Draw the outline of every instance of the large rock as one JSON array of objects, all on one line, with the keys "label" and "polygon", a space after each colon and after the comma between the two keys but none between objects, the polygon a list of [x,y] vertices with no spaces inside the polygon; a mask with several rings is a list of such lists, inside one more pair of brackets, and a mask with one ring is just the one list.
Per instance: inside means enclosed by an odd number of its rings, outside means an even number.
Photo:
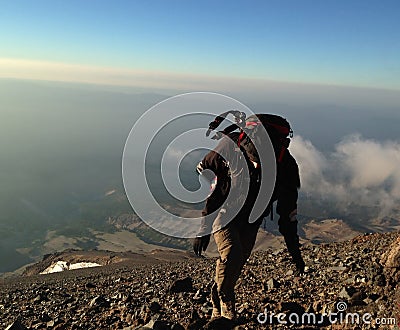
[{"label": "large rock", "polygon": [[280,285],[278,281],[277,281],[273,278],[272,278],[267,281],[267,286],[266,284],[268,291],[279,288]]},{"label": "large rock", "polygon": [[381,264],[386,268],[400,268],[400,237],[395,241],[394,241],[390,247],[388,249],[386,253],[384,253],[381,259]]},{"label": "large rock", "polygon": [[166,321],[158,320],[152,320],[144,326],[141,328],[144,329],[163,330],[169,330],[171,329],[167,322]]},{"label": "large rock", "polygon": [[14,322],[5,329],[7,330],[27,330],[27,328],[18,320],[17,320]]},{"label": "large rock", "polygon": [[94,298],[93,298],[90,303],[89,306],[94,308],[97,307],[109,307],[110,305],[109,301],[104,297],[102,296],[98,296]]},{"label": "large rock", "polygon": [[338,294],[338,298],[346,299],[347,300],[351,299],[352,297],[357,291],[354,287],[343,287],[341,291]]},{"label": "large rock", "polygon": [[151,312],[156,313],[160,311],[161,310],[161,306],[157,300],[152,300],[149,305],[149,308]]},{"label": "large rock", "polygon": [[191,277],[185,277],[187,278],[177,280],[174,282],[172,284],[169,289],[170,292],[173,293],[185,292],[189,292],[193,291],[193,281]]}]

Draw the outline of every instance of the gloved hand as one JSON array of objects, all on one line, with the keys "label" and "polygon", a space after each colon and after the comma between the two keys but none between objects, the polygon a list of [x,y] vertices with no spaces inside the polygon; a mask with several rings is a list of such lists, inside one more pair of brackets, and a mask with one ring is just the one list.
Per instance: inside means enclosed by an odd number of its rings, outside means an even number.
[{"label": "gloved hand", "polygon": [[210,235],[206,235],[201,237],[196,237],[194,241],[193,246],[194,251],[197,256],[201,256],[203,250],[203,253],[207,248],[210,241]]}]

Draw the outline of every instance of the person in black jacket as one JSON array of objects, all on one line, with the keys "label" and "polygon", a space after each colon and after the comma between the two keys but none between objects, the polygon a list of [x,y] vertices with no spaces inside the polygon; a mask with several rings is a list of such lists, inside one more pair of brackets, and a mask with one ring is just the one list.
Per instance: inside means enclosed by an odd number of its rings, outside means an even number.
[{"label": "person in black jacket", "polygon": [[[220,256],[217,261],[215,278],[211,294],[211,300],[213,305],[212,318],[223,317],[230,319],[236,319],[234,288],[243,267],[249,257],[254,246],[258,230],[265,216],[269,214],[273,202],[277,201],[277,212],[279,216],[279,231],[284,237],[286,245],[296,267],[296,275],[304,272],[304,262],[301,255],[299,240],[297,233],[297,202],[300,183],[299,171],[296,161],[286,148],[278,148],[279,158],[277,162],[276,182],[270,203],[266,206],[263,215],[250,224],[249,217],[259,190],[259,167],[252,157],[245,155],[243,160],[237,147],[241,145],[241,137],[240,133],[231,133],[223,137],[215,149],[209,152],[199,164],[196,170],[204,175],[211,181],[216,175],[216,182],[214,190],[207,200],[202,213],[204,220],[203,230],[194,241],[193,247],[196,254],[200,256],[206,249],[210,240],[210,235],[206,233],[212,232]],[[238,189],[234,181],[242,171],[242,166],[247,166],[250,177],[248,190],[243,205],[235,216],[229,221],[220,221],[220,216],[227,213],[235,206],[226,200],[231,190]],[[209,218],[212,213],[217,211],[218,215],[214,218]],[[251,122],[255,120],[253,115]]]}]

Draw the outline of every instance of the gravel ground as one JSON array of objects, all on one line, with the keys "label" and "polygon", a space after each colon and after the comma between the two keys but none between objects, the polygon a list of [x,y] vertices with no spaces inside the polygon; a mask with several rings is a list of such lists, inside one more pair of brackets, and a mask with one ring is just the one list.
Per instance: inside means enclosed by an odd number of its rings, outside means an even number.
[{"label": "gravel ground", "polygon": [[[385,252],[395,254],[400,244],[399,232],[383,234],[363,235],[346,242],[318,245],[303,245],[302,250],[309,271],[301,277],[293,277],[293,268],[286,250],[268,250],[253,253],[243,271],[237,286],[237,301],[238,321],[236,325],[221,319],[210,322],[211,307],[209,297],[216,258],[196,258],[156,264],[139,264],[132,262],[122,262],[102,267],[53,274],[18,277],[0,280],[0,328],[25,329],[141,329],[232,329],[273,329],[396,329],[393,325],[379,325],[378,323],[400,322],[399,267],[399,255],[382,258]],[[351,312],[360,315],[360,324],[352,324]],[[329,313],[338,313],[333,319],[337,324],[330,324]],[[303,313],[316,316],[316,320],[310,319]]]}]

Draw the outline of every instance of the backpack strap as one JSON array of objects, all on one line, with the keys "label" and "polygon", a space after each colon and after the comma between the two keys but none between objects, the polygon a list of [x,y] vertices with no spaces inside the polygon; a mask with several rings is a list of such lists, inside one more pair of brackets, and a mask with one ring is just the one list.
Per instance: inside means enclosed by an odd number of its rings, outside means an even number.
[{"label": "backpack strap", "polygon": [[238,147],[240,148],[241,144],[242,141],[245,136],[245,132],[242,130],[239,135],[237,142]]}]

